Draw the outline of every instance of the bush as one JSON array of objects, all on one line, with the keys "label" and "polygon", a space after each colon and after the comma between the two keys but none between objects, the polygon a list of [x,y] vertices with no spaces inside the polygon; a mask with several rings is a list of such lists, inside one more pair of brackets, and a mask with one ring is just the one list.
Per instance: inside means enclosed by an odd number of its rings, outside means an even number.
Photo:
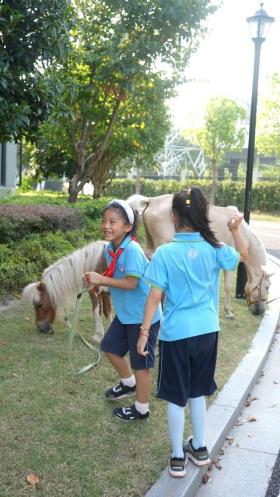
[{"label": "bush", "polygon": [[[141,194],[145,196],[152,197],[183,190],[193,185],[199,186],[203,191],[208,199],[210,198],[211,185],[211,181],[194,179],[180,182],[175,180],[153,180],[143,179],[141,182]],[[279,182],[257,182],[253,184],[251,199],[251,209],[269,213],[279,212],[280,185]],[[216,204],[220,206],[235,205],[242,211],[244,207],[245,189],[245,182],[225,180],[219,182],[218,185]],[[113,196],[125,199],[135,193],[135,180],[119,179],[114,179],[106,190],[107,196]]]},{"label": "bush", "polygon": [[94,240],[102,238],[99,228],[99,223],[89,219],[86,222],[86,227],[82,230],[76,230],[65,232],[60,231],[53,233],[32,234],[22,239],[20,243],[16,240],[11,240],[9,245],[5,244],[0,244],[0,294],[6,294],[16,290],[22,289],[26,284],[40,279],[44,269],[62,257],[71,253],[78,248],[82,247]]},{"label": "bush", "polygon": [[75,229],[83,227],[85,219],[84,215],[80,210],[64,207],[41,205],[32,206],[30,205],[20,206],[7,204],[5,205],[0,205],[0,243],[6,243],[12,240],[19,240],[31,233],[44,233],[44,232],[60,230],[64,232],[68,230]]}]

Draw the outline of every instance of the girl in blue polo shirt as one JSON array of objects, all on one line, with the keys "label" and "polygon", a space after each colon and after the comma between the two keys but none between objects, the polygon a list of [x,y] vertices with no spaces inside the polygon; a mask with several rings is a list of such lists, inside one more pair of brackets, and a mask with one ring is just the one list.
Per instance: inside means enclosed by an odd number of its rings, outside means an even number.
[{"label": "girl in blue polo shirt", "polygon": [[[247,250],[239,234],[238,227],[242,220],[242,215],[237,214],[229,220],[228,227],[232,233],[236,249],[218,242],[211,229],[208,217],[208,204],[201,190],[194,186],[185,192],[174,194],[172,208],[172,218],[176,232],[172,242],[161,246],[157,249],[145,274],[145,279],[152,287],[146,304],[145,313],[137,348],[139,354],[146,355],[145,347],[148,339],[154,314],[164,291],[165,297],[160,332],[160,358],[157,395],[168,402],[167,417],[172,449],[169,465],[169,473],[174,477],[183,477],[186,473],[187,456],[196,464],[200,466],[209,464],[210,460],[205,441],[205,426],[206,414],[205,395],[212,395],[217,388],[214,379],[219,325],[218,310],[219,275],[220,270],[234,270],[240,260],[246,260]],[[183,443],[186,401],[189,403],[193,434],[186,444]]]},{"label": "girl in blue polo shirt", "polygon": [[[109,242],[104,252],[102,264],[106,270],[101,274],[94,272],[85,273],[83,277],[85,285],[105,286],[109,287],[116,315],[102,341],[101,346],[107,357],[120,376],[120,383],[106,391],[105,396],[111,400],[118,400],[130,396],[136,392],[136,403],[129,407],[113,409],[113,415],[120,419],[131,421],[149,418],[150,374],[150,368],[154,367],[155,357],[154,351],[156,343],[161,313],[158,305],[151,322],[151,327],[147,345],[148,354],[144,356],[137,354],[137,344],[146,301],[150,288],[143,278],[149,262],[140,246],[134,239],[137,221],[137,214],[126,201],[115,199],[104,208],[101,227],[105,240]],[[130,366],[125,356],[129,350],[130,356]],[[135,375],[131,372],[133,368]]]}]

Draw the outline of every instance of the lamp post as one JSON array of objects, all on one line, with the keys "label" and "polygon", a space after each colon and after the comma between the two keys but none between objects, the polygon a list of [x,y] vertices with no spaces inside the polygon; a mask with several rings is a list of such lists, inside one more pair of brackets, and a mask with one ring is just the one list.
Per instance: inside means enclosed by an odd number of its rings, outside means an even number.
[{"label": "lamp post", "polygon": [[[254,14],[256,15],[247,18],[251,34],[251,37],[255,45],[254,65],[252,91],[250,113],[249,135],[248,144],[246,179],[244,207],[244,219],[248,224],[250,219],[251,195],[255,147],[255,135],[257,108],[258,86],[259,75],[260,55],[262,43],[265,41],[269,28],[270,24],[274,22],[274,18],[269,16],[263,8],[263,3],[260,3],[260,9]],[[244,263],[241,262],[238,267],[236,290],[236,298],[244,298],[244,290],[247,278]]]}]

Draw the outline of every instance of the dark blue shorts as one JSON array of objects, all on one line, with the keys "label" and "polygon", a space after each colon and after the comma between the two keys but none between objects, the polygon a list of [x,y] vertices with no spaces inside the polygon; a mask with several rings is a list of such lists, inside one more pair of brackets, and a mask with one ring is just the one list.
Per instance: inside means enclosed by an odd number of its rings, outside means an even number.
[{"label": "dark blue shorts", "polygon": [[217,388],[214,378],[217,354],[218,333],[214,332],[171,342],[159,340],[160,355],[157,392],[157,397],[185,408],[188,398],[194,398],[206,395],[212,395]]},{"label": "dark blue shorts", "polygon": [[130,357],[130,363],[133,370],[140,370],[154,367],[155,359],[155,349],[160,323],[159,321],[153,324],[151,327],[147,344],[147,349],[149,353],[146,357],[142,356],[137,353],[137,344],[140,333],[140,329],[141,323],[137,324],[122,324],[117,317],[115,317],[101,342],[101,351],[114,354],[120,357],[124,357],[129,351]]}]

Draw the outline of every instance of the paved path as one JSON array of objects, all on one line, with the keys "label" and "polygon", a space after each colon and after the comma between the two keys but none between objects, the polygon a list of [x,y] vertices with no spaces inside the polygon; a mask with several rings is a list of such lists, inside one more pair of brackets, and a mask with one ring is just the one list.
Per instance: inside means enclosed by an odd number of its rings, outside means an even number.
[{"label": "paved path", "polygon": [[263,221],[250,220],[250,224],[264,244],[265,247],[268,252],[269,253],[280,259],[280,223],[273,222]]},{"label": "paved path", "polygon": [[[210,479],[207,484],[202,485],[195,497],[254,497],[265,497],[268,484],[280,449],[280,329],[273,343],[267,362],[259,379],[250,394],[251,401],[248,406],[244,407],[237,419],[236,424],[229,434],[223,449],[224,455],[220,455],[218,463],[222,466],[220,470],[213,466]],[[275,492],[272,497],[278,497],[279,493],[275,484]]]}]

